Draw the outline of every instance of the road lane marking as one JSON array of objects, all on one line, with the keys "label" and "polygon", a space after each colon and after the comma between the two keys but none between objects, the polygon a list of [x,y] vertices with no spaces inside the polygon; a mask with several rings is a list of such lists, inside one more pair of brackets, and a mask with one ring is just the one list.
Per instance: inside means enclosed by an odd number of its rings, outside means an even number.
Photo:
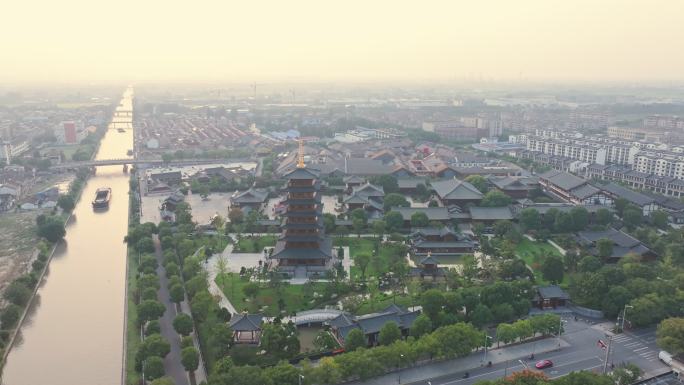
[{"label": "road lane marking", "polygon": [[636,352],[646,349],[648,349],[648,347],[646,346],[644,347],[642,347],[638,349],[635,349],[632,351]]},{"label": "road lane marking", "polygon": [[[603,366],[604,365],[601,364],[587,368],[581,369],[581,371],[590,371],[594,369],[599,368]],[[566,373],[566,374],[559,375],[554,377],[550,377],[550,379],[555,379],[566,375],[570,373]]]}]

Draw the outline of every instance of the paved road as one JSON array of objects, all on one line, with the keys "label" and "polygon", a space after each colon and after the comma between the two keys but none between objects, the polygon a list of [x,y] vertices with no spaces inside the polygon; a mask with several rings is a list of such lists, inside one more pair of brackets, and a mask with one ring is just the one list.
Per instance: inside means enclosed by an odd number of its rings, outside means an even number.
[{"label": "paved road", "polygon": [[155,247],[155,252],[158,263],[157,273],[160,280],[160,288],[158,292],[158,300],[165,305],[166,310],[160,319],[161,331],[161,335],[170,343],[171,349],[170,353],[164,358],[164,366],[166,375],[172,378],[176,385],[189,385],[189,381],[187,373],[181,363],[181,353],[180,340],[179,336],[173,328],[172,324],[173,320],[177,314],[175,304],[171,302],[168,287],[168,280],[166,276],[166,272],[163,266],[163,259],[162,252],[158,236],[154,235],[153,239]]},{"label": "paved road", "polygon": [[[564,333],[560,340],[560,348],[558,348],[559,340],[555,338],[491,350],[486,360],[494,362],[492,367],[482,367],[482,352],[464,358],[414,367],[355,384],[362,385],[400,384],[425,385],[470,385],[482,380],[493,380],[523,369],[524,365],[532,366],[538,360],[547,359],[554,361],[554,366],[542,371],[553,379],[568,374],[573,371],[590,370],[599,372],[603,369],[605,352],[596,345],[599,339],[607,341],[606,335],[614,323],[580,318],[576,321],[573,316],[564,316]],[[621,363],[633,363],[643,369],[648,377],[653,376],[669,371],[669,367],[658,361],[654,329],[645,329],[616,336],[612,348],[613,352],[608,362],[617,365]],[[529,355],[532,351],[536,352],[534,360],[529,360]],[[467,370],[469,377],[463,378]]]}]

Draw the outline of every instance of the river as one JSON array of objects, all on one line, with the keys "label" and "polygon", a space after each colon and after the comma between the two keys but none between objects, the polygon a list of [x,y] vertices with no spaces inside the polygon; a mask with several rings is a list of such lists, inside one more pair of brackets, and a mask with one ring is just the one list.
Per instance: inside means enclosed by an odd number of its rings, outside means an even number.
[{"label": "river", "polygon": [[[117,385],[121,383],[123,337],[126,247],[123,241],[128,225],[128,174],[124,173],[121,166],[105,166],[97,168],[96,174],[87,181],[80,199],[66,228],[65,240],[57,248],[48,270],[5,366],[2,385]],[[132,116],[116,115],[116,127],[129,127],[122,134],[110,125],[97,154],[96,159],[126,158],[128,150],[133,148]],[[96,189],[105,186],[112,187],[112,197],[109,209],[103,212],[94,212],[91,205]],[[131,110],[133,90],[128,88],[116,110]]]}]

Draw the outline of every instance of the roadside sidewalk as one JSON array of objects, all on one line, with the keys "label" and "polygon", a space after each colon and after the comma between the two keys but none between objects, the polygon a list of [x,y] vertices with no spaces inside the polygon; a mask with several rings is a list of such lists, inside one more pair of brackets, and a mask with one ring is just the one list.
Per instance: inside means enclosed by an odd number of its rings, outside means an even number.
[{"label": "roadside sidewalk", "polygon": [[[484,354],[482,350],[465,357],[436,362],[427,362],[419,363],[415,366],[407,368],[363,381],[356,381],[348,384],[361,385],[383,385],[396,383],[399,371],[401,376],[401,382],[407,384],[428,379],[449,375],[467,370],[478,368],[490,361],[494,364],[502,363],[508,361],[512,364],[520,359],[527,359],[533,351],[538,354],[554,351],[559,349],[557,338],[550,337],[545,339],[505,347],[489,349],[487,353],[487,359],[483,362]],[[561,341],[560,349],[570,346],[567,342]]]}]

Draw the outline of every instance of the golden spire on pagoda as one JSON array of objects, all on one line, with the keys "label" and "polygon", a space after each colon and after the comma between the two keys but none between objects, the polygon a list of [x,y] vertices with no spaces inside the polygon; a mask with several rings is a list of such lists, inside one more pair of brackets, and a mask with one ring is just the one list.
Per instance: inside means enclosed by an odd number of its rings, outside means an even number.
[{"label": "golden spire on pagoda", "polygon": [[303,168],[305,167],[304,158],[304,143],[302,139],[299,139],[298,142],[299,143],[298,158],[297,168]]}]

